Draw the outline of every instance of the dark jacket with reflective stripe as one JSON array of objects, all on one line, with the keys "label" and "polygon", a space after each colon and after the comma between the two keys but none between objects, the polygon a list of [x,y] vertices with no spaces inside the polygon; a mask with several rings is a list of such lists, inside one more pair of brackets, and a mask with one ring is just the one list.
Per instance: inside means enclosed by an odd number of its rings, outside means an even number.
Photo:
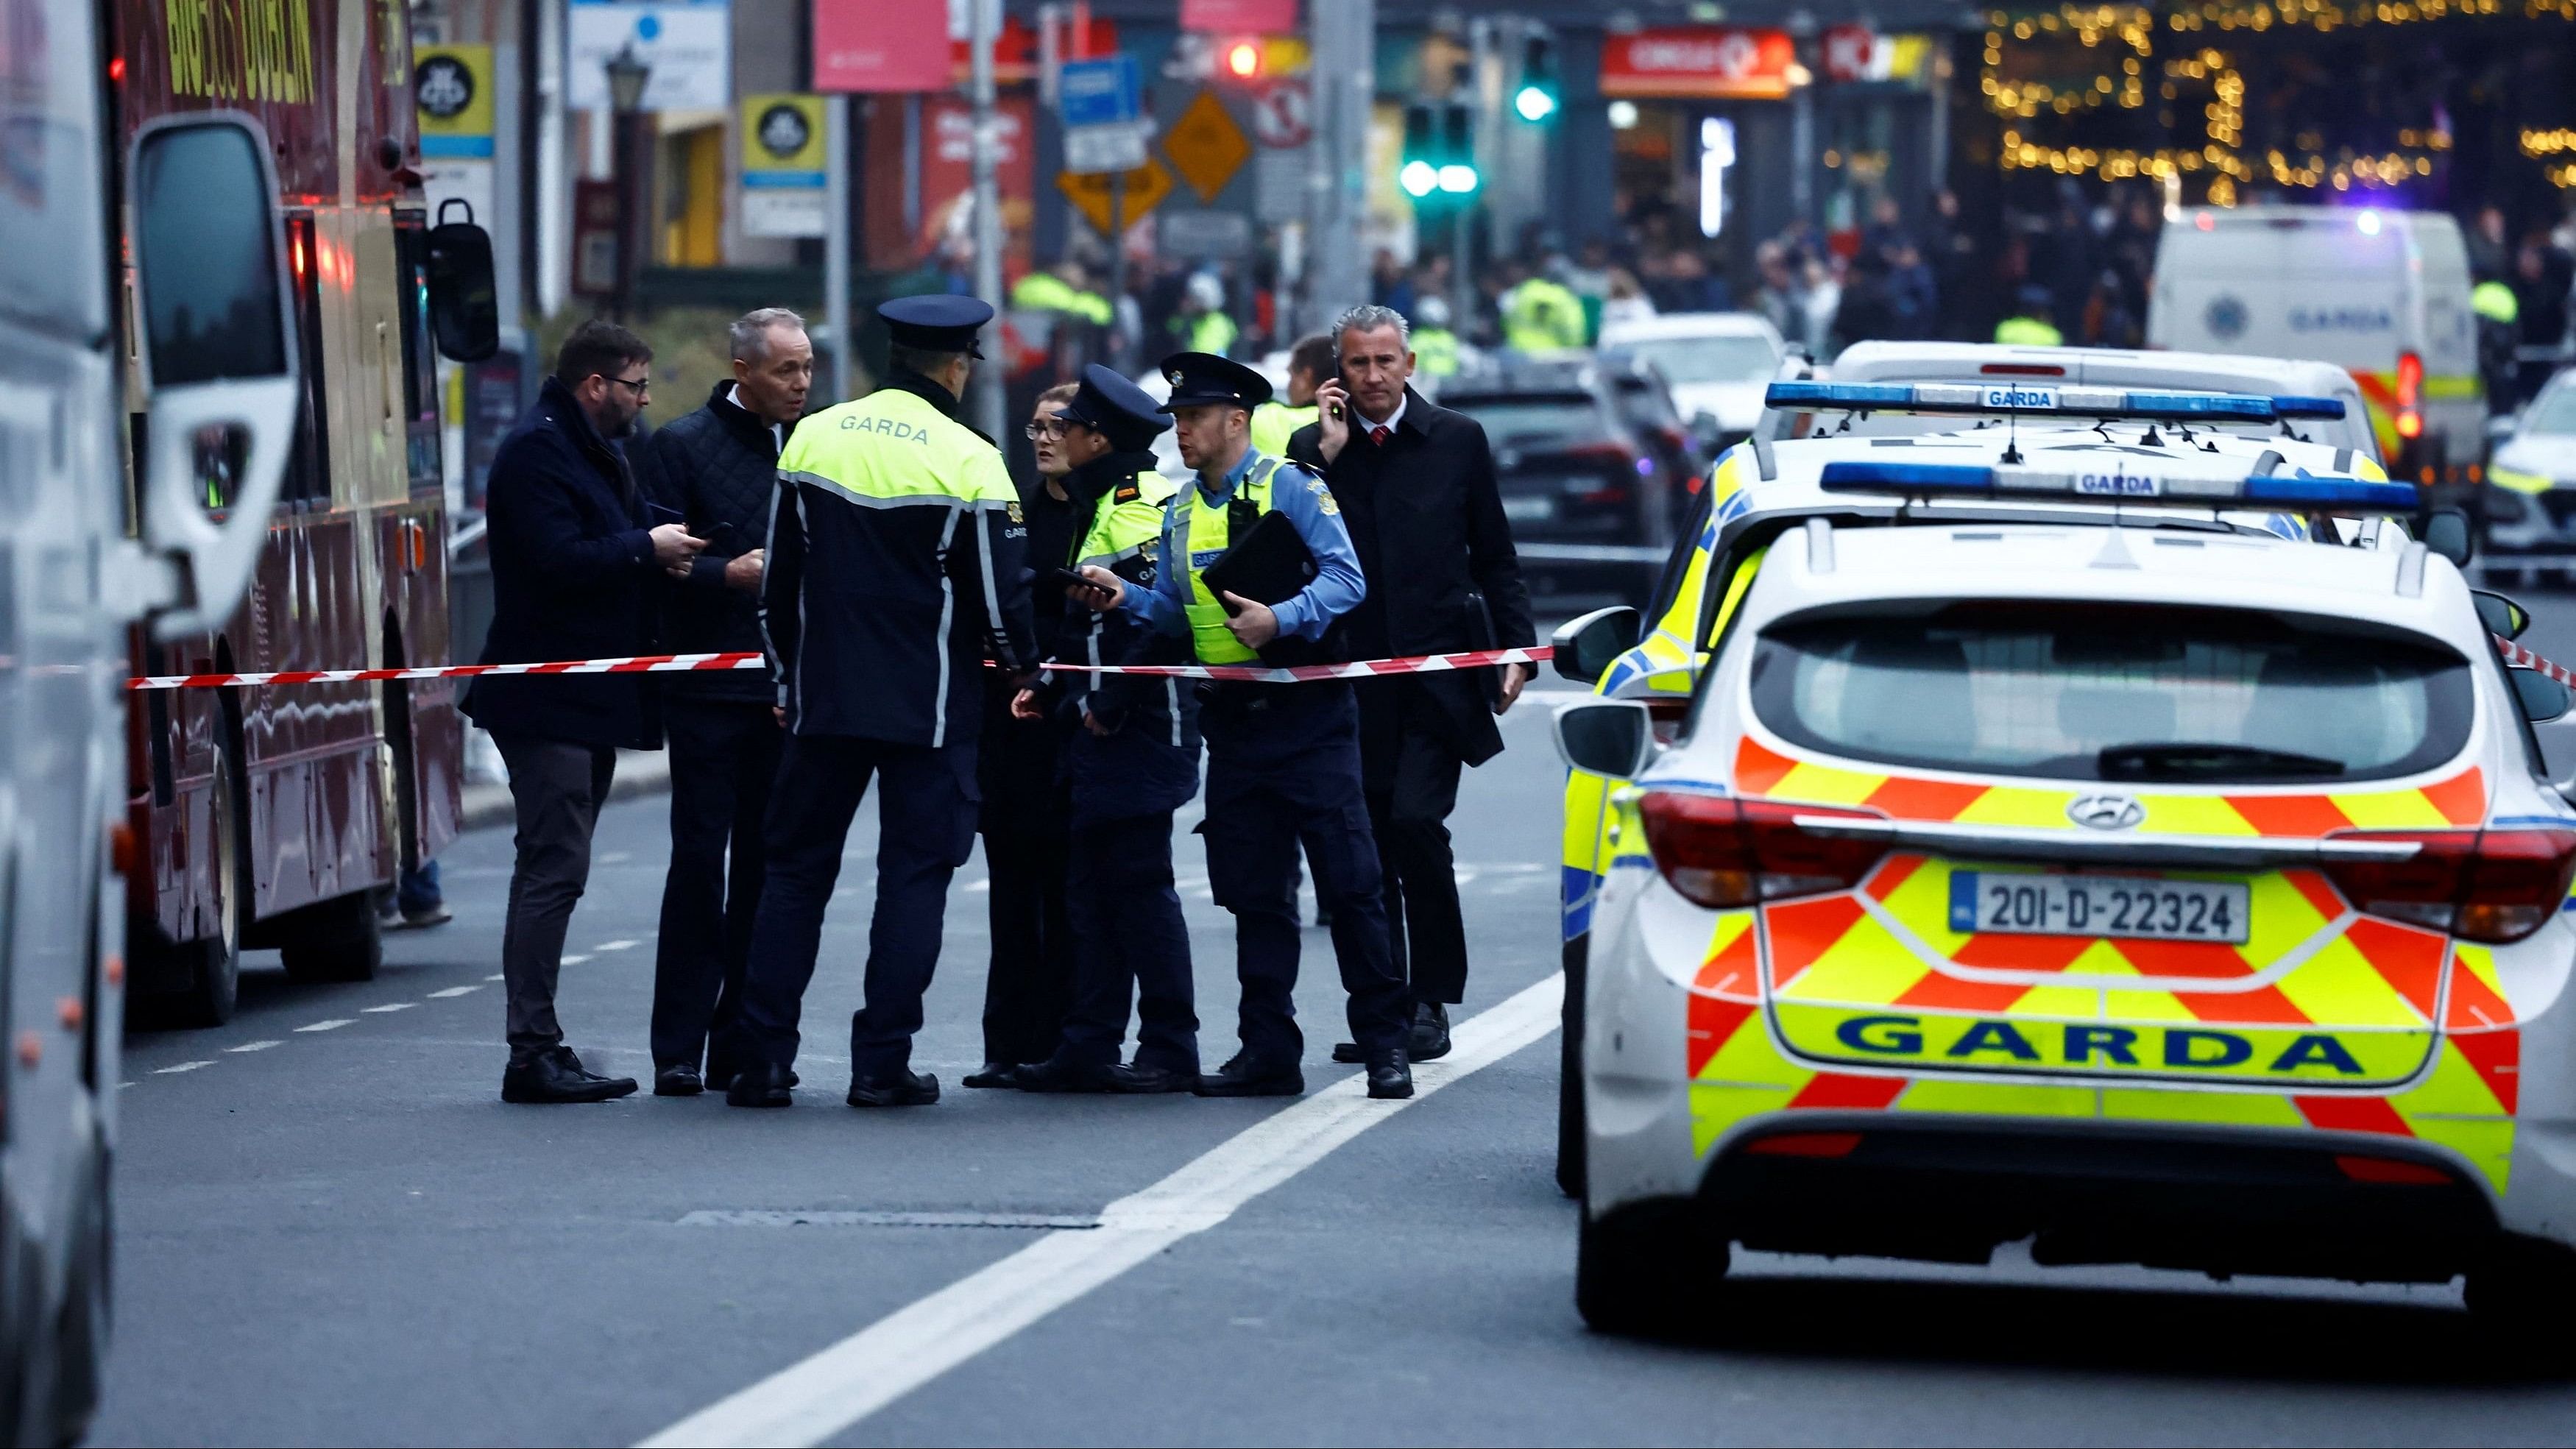
[{"label": "dark jacket with reflective stripe", "polygon": [[805,419],[781,456],[762,598],[762,620],[788,728],[800,734],[865,738],[901,744],[941,746],[971,741],[979,734],[985,653],[1016,674],[1035,661],[1024,524],[1016,492],[995,445],[956,419],[956,399],[934,381],[900,371],[879,391]]}]

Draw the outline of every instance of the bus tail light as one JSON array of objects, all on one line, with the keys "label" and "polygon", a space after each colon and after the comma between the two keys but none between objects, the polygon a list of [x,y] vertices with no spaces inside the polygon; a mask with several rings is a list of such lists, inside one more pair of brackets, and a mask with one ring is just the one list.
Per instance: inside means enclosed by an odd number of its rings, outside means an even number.
[{"label": "bus tail light", "polygon": [[1856,888],[1885,853],[1885,845],[1877,840],[1813,834],[1799,826],[1799,817],[1880,820],[1876,813],[1652,790],[1639,803],[1651,855],[1663,876],[1686,900],[1719,909]]},{"label": "bus tail light", "polygon": [[2396,430],[2401,437],[2410,440],[2421,438],[2423,431],[2423,421],[2420,411],[2423,376],[2423,364],[2419,353],[2409,351],[2401,354],[2397,368],[2395,398],[2397,409]]},{"label": "bus tail light", "polygon": [[2363,912],[2447,932],[2460,939],[2501,944],[2531,936],[2563,907],[2576,868],[2576,834],[2560,831],[2491,830],[2443,832],[2375,831],[2338,833],[2335,840],[2412,842],[2421,847],[2412,858],[2391,862],[2335,862],[2325,872],[2348,901]]}]

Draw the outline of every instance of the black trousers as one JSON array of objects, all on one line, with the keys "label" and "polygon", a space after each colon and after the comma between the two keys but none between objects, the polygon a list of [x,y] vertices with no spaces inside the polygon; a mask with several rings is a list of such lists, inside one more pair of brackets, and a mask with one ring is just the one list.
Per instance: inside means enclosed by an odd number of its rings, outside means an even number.
[{"label": "black trousers", "polygon": [[1432,728],[1426,714],[1433,706],[1410,687],[1401,694],[1395,728],[1363,739],[1367,807],[1381,868],[1393,957],[1416,1002],[1460,1003],[1463,999],[1468,967],[1462,908],[1457,889],[1451,837],[1445,822],[1455,806],[1464,762]]},{"label": "black trousers", "polygon": [[1171,811],[1084,823],[1073,829],[1069,891],[1076,967],[1074,1003],[1063,1029],[1062,1057],[1085,1065],[1106,1066],[1118,1062],[1132,1003],[1139,1022],[1136,1064],[1193,1073],[1199,1066],[1193,980],[1188,935],[1174,880]]},{"label": "black trousers", "polygon": [[976,815],[972,743],[932,748],[845,737],[791,736],[786,743],[764,832],[769,866],[753,930],[742,1008],[733,1033],[737,1062],[765,1061],[791,1067],[798,1047],[802,996],[814,973],[823,919],[838,873],[849,827],[872,779],[880,785],[876,896],[864,980],[864,1004],[851,1021],[853,1075],[864,1080],[905,1069],[939,952],[947,890],[954,871],[971,853]]},{"label": "black trousers", "polygon": [[1032,801],[983,834],[990,877],[989,915],[991,950],[982,1019],[985,1061],[1014,1065],[1044,1061],[1055,1052],[1074,995],[1075,953],[1066,899],[1071,835],[1059,802]]},{"label": "black trousers", "polygon": [[553,1007],[569,920],[586,887],[592,837],[598,811],[609,796],[615,765],[615,749],[512,734],[494,735],[508,771],[516,818],[515,851],[502,946],[508,1044],[514,1061],[532,1058],[562,1043],[563,1035]]},{"label": "black trousers", "polygon": [[1209,760],[1202,835],[1206,843],[1212,894],[1236,919],[1240,1038],[1245,1055],[1262,1062],[1296,1063],[1304,1051],[1293,1000],[1301,944],[1294,907],[1297,858],[1301,842],[1321,899],[1333,913],[1331,935],[1347,999],[1348,1022],[1354,1041],[1369,1050],[1405,1045],[1411,1018],[1406,987],[1392,960],[1379,865],[1360,780],[1356,709],[1346,684],[1222,687],[1201,713]]},{"label": "black trousers", "polygon": [[[768,705],[756,702],[673,697],[665,702],[665,728],[671,775],[670,858],[661,906],[650,1046],[657,1070],[674,1065],[701,1066],[710,1038],[720,1040],[739,1008],[754,919],[765,873],[763,826],[785,736]],[[727,1067],[718,1053],[717,1076]]]}]

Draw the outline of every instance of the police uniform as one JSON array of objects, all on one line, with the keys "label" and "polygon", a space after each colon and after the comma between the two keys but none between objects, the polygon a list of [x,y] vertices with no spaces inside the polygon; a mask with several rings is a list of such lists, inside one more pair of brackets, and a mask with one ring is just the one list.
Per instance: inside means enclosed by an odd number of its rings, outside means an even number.
[{"label": "police uniform", "polygon": [[1312,404],[1295,407],[1274,398],[1251,413],[1249,436],[1252,448],[1269,456],[1286,458],[1289,439],[1300,429],[1319,420],[1319,406]]},{"label": "police uniform", "polygon": [[[873,777],[880,787],[876,898],[862,1008],[852,1018],[852,1105],[909,1105],[937,1099],[937,1081],[909,1073],[910,1044],[937,959],[948,881],[970,855],[976,818],[975,750],[987,641],[1004,669],[1020,671],[1034,656],[1020,504],[995,444],[958,419],[958,400],[938,382],[898,367],[879,391],[805,419],[781,455],[762,597],[762,620],[788,738],[766,828],[769,873],[754,926],[736,1059],[743,1064],[727,1099],[742,1106],[787,1105],[801,998],[815,967],[819,933],[850,823]],[[879,307],[898,346],[979,356],[974,338],[993,310],[970,297],[901,298]]]},{"label": "police uniform", "polygon": [[[1391,959],[1380,872],[1361,785],[1355,703],[1348,683],[1333,681],[1284,685],[1224,683],[1209,690],[1200,715],[1209,758],[1203,834],[1214,899],[1236,917],[1240,1054],[1198,1088],[1206,1095],[1278,1095],[1302,1091],[1302,1042],[1292,996],[1300,956],[1294,894],[1300,841],[1333,913],[1332,939],[1346,992],[1349,1027],[1369,1060],[1372,1096],[1409,1096],[1409,998]],[[1194,658],[1205,664],[1322,662],[1325,629],[1366,595],[1354,548],[1325,483],[1304,469],[1248,447],[1239,461],[1218,480],[1193,479],[1172,501],[1163,527],[1163,559],[1154,589],[1128,588],[1123,606],[1159,634],[1188,641]],[[1263,514],[1276,510],[1296,529],[1318,568],[1305,590],[1274,606],[1279,637],[1257,655],[1226,628],[1227,606],[1208,589],[1201,572]],[[1161,364],[1173,388],[1169,410],[1214,403],[1251,411],[1270,395],[1259,373],[1218,356],[1182,352]]]},{"label": "police uniform", "polygon": [[[1195,687],[1172,678],[1104,676],[1061,670],[1038,692],[1045,707],[1070,730],[1064,757],[1073,830],[1067,892],[1075,962],[1073,1003],[1054,1057],[1013,1074],[1024,1091],[1191,1091],[1198,1079],[1197,1024],[1189,942],[1172,870],[1172,813],[1197,793],[1199,741]],[[1076,509],[1075,538],[1062,559],[1037,561],[1037,567],[1103,567],[1135,589],[1154,588],[1162,555],[1162,520],[1176,486],[1156,473],[1151,439],[1167,425],[1149,395],[1110,369],[1093,364],[1061,416],[1102,433],[1114,450],[1077,468],[1061,480]],[[1095,613],[1068,597],[1057,658],[1087,665],[1187,662],[1179,642],[1156,636],[1127,611]],[[1139,1042],[1133,1064],[1118,1064],[1133,997]]]}]

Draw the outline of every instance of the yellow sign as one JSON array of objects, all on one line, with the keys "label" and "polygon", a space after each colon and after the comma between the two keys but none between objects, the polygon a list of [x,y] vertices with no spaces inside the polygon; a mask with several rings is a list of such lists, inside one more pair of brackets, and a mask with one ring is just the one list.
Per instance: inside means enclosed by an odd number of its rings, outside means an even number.
[{"label": "yellow sign", "polygon": [[740,100],[739,126],[741,135],[743,171],[749,172],[823,173],[826,167],[827,134],[826,99],[820,95],[792,94],[747,95]]},{"label": "yellow sign", "polygon": [[1252,143],[1212,90],[1202,89],[1164,135],[1163,145],[1177,172],[1204,201],[1212,202],[1252,154]]},{"label": "yellow sign", "polygon": [[422,45],[414,48],[413,84],[422,154],[426,158],[491,158],[494,123],[491,46],[477,44]]},{"label": "yellow sign", "polygon": [[[1059,191],[1079,210],[1096,231],[1106,236],[1113,232],[1111,174],[1081,174],[1061,171],[1056,180]],[[1125,190],[1117,224],[1128,227],[1152,211],[1173,189],[1172,173],[1158,160],[1149,156],[1143,167],[1125,173]]]}]

